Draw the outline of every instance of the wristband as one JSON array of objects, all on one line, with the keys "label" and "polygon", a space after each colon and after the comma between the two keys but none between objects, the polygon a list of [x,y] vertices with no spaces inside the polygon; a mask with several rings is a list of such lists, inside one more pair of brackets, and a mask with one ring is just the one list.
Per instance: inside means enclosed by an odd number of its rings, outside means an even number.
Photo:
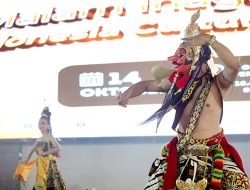
[{"label": "wristband", "polygon": [[211,47],[212,47],[214,43],[216,40],[216,36],[212,35],[208,43]]}]

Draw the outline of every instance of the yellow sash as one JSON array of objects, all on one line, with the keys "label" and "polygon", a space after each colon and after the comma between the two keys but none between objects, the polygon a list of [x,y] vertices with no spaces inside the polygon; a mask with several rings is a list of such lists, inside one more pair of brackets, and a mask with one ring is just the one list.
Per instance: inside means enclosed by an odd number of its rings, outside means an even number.
[{"label": "yellow sash", "polygon": [[17,166],[16,170],[13,176],[13,178],[18,179],[24,183],[26,183],[30,172],[34,167],[36,163],[37,168],[36,177],[36,181],[35,186],[36,190],[46,190],[47,184],[47,177],[46,177],[48,170],[50,161],[56,159],[55,157],[51,155],[44,157],[39,155],[36,159],[32,161],[27,163],[19,162]]}]

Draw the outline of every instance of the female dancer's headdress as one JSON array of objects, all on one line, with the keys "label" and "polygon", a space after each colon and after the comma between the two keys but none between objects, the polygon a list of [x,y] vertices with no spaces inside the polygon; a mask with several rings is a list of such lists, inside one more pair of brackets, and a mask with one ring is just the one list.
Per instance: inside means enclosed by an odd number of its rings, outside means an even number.
[{"label": "female dancer's headdress", "polygon": [[49,111],[49,107],[44,107],[42,113],[41,114],[41,118],[45,118],[47,120],[49,128],[48,129],[51,134],[52,131],[50,118],[51,118],[51,112]]}]

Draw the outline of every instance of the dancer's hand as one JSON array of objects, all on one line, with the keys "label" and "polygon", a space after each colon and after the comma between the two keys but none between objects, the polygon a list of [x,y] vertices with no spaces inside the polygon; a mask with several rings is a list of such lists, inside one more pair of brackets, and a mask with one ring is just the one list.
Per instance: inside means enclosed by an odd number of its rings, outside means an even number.
[{"label": "dancer's hand", "polygon": [[116,98],[118,101],[118,105],[125,107],[127,107],[128,102],[130,98],[130,91],[128,90],[123,93],[119,92],[116,97]]},{"label": "dancer's hand", "polygon": [[211,35],[203,33],[200,33],[199,35],[192,37],[186,38],[182,38],[183,41],[185,41],[187,46],[191,47],[203,45],[208,44],[211,38]]}]

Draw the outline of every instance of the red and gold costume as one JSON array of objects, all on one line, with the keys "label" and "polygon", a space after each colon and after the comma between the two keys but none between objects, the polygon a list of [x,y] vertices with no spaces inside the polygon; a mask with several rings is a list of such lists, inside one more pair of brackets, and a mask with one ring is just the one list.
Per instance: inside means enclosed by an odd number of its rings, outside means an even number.
[{"label": "red and gold costume", "polygon": [[[171,190],[175,189],[184,190],[217,190],[221,189],[225,190],[234,189],[250,189],[250,182],[244,170],[242,162],[240,157],[236,150],[228,143],[224,135],[223,131],[213,137],[205,139],[196,139],[192,137],[193,132],[197,126],[198,121],[210,89],[212,83],[216,84],[216,77],[213,72],[215,70],[210,65],[210,70],[204,75],[198,78],[197,76],[203,64],[207,63],[211,55],[211,51],[208,45],[189,47],[183,42],[179,47],[174,56],[168,58],[177,68],[169,75],[168,79],[171,84],[170,88],[166,95],[162,105],[155,113],[144,122],[145,123],[157,119],[157,128],[164,115],[171,110],[175,109],[176,113],[172,128],[175,130],[181,118],[185,108],[193,97],[197,89],[201,86],[201,90],[196,100],[188,123],[183,134],[178,134],[178,136],[173,138],[171,142],[164,146],[161,152],[161,156],[156,159],[153,163],[149,173],[148,180],[145,190]],[[186,29],[186,37],[191,37],[199,34],[199,27],[195,23],[199,16],[199,11],[192,16],[191,22]],[[207,80],[204,82],[200,81]]]}]

